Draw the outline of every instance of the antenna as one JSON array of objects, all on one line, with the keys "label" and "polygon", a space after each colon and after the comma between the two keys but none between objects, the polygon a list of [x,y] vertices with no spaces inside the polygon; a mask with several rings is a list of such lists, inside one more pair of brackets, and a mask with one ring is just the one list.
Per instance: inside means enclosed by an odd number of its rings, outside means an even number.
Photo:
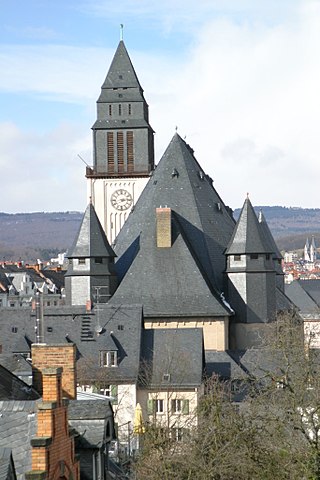
[{"label": "antenna", "polygon": [[95,287],[94,287],[96,291],[96,295],[97,311],[97,324],[95,327],[95,331],[97,334],[98,335],[102,332],[103,328],[100,323],[100,288],[101,287],[97,286]]},{"label": "antenna", "polygon": [[38,292],[36,294],[36,328],[35,326],[36,334],[36,344],[44,343],[44,330],[43,309],[43,297],[39,295],[41,294]]},{"label": "antenna", "polygon": [[90,168],[90,167],[87,163],[80,155],[81,154],[77,154],[77,155],[83,162],[86,166]]}]

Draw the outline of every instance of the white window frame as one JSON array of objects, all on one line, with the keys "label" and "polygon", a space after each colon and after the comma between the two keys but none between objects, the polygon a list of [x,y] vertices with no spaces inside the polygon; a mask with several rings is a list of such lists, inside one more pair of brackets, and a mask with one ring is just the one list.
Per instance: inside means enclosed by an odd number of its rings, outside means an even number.
[{"label": "white window frame", "polygon": [[103,367],[116,367],[118,366],[117,361],[117,351],[100,351],[100,366]]}]

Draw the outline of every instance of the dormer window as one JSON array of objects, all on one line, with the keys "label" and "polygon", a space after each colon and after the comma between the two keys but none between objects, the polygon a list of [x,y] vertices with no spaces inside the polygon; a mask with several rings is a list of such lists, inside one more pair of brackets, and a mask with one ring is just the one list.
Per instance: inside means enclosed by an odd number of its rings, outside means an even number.
[{"label": "dormer window", "polygon": [[100,366],[103,367],[117,367],[117,351],[100,351]]}]

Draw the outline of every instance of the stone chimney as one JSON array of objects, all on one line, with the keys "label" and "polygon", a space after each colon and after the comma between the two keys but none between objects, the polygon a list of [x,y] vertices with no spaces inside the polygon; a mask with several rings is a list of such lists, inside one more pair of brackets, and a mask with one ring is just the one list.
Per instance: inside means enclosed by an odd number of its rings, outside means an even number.
[{"label": "stone chimney", "polygon": [[172,245],[171,212],[171,208],[166,207],[164,208],[161,207],[156,209],[156,239],[158,248],[170,248]]},{"label": "stone chimney", "polygon": [[62,396],[71,399],[76,399],[76,369],[75,365],[76,361],[76,348],[75,344],[32,344],[32,361],[33,383],[34,388],[42,395],[44,395],[43,370],[46,368],[59,367],[63,367],[62,386]]}]

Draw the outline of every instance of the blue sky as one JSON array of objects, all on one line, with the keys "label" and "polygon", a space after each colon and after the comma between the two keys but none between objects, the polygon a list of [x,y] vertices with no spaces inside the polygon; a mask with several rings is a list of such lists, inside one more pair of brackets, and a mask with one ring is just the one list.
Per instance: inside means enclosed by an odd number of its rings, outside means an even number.
[{"label": "blue sky", "polygon": [[160,159],[177,127],[180,134],[194,149],[197,160],[214,180],[214,185],[224,201],[233,208],[241,206],[248,191],[253,204],[295,206],[320,208],[319,181],[320,121],[320,0],[164,0],[157,2],[142,0],[125,0],[116,2],[97,0],[10,0],[0,0],[1,13],[0,44],[0,164],[2,175],[2,212],[14,212],[84,210],[86,203],[86,184],[84,166],[78,155],[92,165],[91,127],[96,117],[96,101],[120,37],[120,23],[124,24],[124,40],[149,103],[150,122],[155,131],[156,161]]}]

